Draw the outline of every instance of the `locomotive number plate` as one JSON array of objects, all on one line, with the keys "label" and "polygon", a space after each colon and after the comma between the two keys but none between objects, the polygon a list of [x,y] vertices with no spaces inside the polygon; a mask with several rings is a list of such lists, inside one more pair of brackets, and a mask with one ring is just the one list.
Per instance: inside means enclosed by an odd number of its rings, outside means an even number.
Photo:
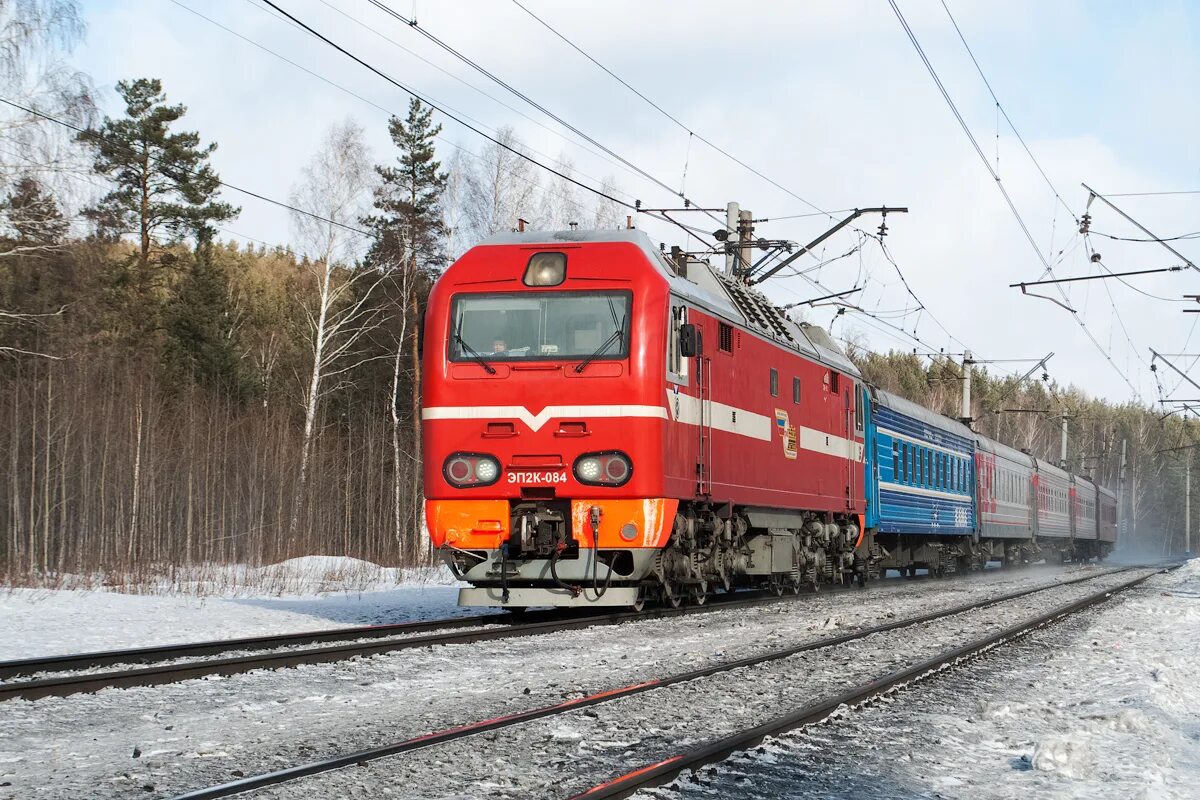
[{"label": "locomotive number plate", "polygon": [[508,472],[507,482],[511,484],[545,484],[566,483],[568,479],[567,471],[532,471]]}]

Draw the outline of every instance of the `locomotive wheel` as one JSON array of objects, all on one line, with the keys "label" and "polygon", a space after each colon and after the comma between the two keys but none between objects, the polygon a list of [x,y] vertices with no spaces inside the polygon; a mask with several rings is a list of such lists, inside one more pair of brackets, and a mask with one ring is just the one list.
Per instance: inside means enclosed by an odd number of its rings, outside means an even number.
[{"label": "locomotive wheel", "polygon": [[688,586],[688,596],[690,603],[697,606],[701,606],[705,604],[708,596],[707,587],[703,584],[694,584]]},{"label": "locomotive wheel", "polygon": [[675,590],[668,581],[663,581],[661,589],[661,593],[664,604],[672,608],[678,608],[682,606],[684,598],[682,593]]},{"label": "locomotive wheel", "polygon": [[635,612],[640,612],[644,609],[646,602],[646,590],[644,586],[639,586],[636,598],[633,603],[630,604],[629,608]]},{"label": "locomotive wheel", "polygon": [[719,589],[725,593],[728,593],[732,591],[732,582],[728,573],[722,571],[717,585]]}]

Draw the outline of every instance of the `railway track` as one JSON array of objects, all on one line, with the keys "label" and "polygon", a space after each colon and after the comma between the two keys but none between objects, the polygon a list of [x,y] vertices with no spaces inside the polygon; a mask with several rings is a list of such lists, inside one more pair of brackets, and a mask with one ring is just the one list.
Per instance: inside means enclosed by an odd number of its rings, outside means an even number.
[{"label": "railway track", "polygon": [[[783,659],[802,653],[859,641],[870,636],[947,618],[1036,594],[1103,578],[1135,569],[1128,567],[1024,589],[913,617],[898,620],[661,678],[595,693],[551,705],[457,726],[369,749],[356,751],[196,790],[177,796],[175,800],[213,800],[290,782],[355,765],[412,752],[507,727],[515,726],[696,680]],[[641,769],[578,794],[576,798],[624,798],[638,790],[670,781],[681,771],[723,759],[731,752],[749,747],[766,737],[826,717],[842,704],[860,702],[927,673],[955,663],[1043,625],[1090,606],[1142,582],[1161,570],[1152,569],[1138,576],[1008,628],[1002,632],[962,646],[817,703],[773,721]]]},{"label": "railway track", "polygon": [[[46,657],[0,662],[0,702],[17,699],[33,700],[54,696],[62,697],[112,688],[131,688],[161,685],[216,675],[227,676],[265,669],[277,669],[332,662],[414,648],[490,641],[634,621],[686,616],[715,610],[759,606],[813,595],[809,592],[782,596],[774,593],[755,591],[716,596],[703,605],[582,615],[553,610],[533,612],[516,617],[509,613],[477,615],[419,622],[345,628],[276,635]],[[859,591],[848,587],[822,587],[821,595]],[[130,665],[125,669],[96,672],[85,671],[117,665]]]},{"label": "railway track", "polygon": [[735,753],[755,747],[768,738],[826,719],[840,708],[861,705],[903,686],[915,684],[943,671],[980,656],[992,649],[1103,602],[1141,583],[1154,575],[1156,571],[1104,589],[993,633],[979,638],[840,693],[820,699],[813,703],[755,726],[629,772],[570,796],[569,800],[622,800],[640,791],[669,783],[685,771],[694,770],[723,761]]}]

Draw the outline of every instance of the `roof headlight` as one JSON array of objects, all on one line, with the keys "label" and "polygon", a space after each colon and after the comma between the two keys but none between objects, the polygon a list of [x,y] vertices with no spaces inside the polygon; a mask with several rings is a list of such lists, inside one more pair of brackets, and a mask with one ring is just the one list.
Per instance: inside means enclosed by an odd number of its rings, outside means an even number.
[{"label": "roof headlight", "polygon": [[528,263],[523,282],[528,286],[548,287],[560,285],[565,280],[566,257],[565,253],[551,252],[542,252],[533,254]]}]

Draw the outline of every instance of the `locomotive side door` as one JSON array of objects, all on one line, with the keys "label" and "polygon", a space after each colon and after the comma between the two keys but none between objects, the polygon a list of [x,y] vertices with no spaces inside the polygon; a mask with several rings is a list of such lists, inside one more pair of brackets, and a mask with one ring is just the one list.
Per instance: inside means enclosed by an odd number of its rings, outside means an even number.
[{"label": "locomotive side door", "polygon": [[666,374],[672,418],[676,424],[671,426],[669,466],[670,473],[690,483],[695,495],[708,494],[711,480],[708,456],[711,444],[710,417],[706,368],[701,351],[699,328],[689,320],[689,309],[681,299],[671,296],[667,337]]},{"label": "locomotive side door", "polygon": [[678,317],[673,309],[673,319],[678,318],[678,342],[679,368],[686,374],[687,364],[692,364],[695,380],[695,395],[690,399],[695,408],[694,421],[696,425],[695,451],[696,469],[696,496],[705,497],[711,494],[711,465],[712,437],[711,380],[709,376],[709,364],[705,357],[702,328],[697,318],[687,322],[687,308],[680,306]]},{"label": "locomotive side door", "polygon": [[[863,472],[863,462],[858,461],[858,440],[866,438],[866,386],[847,379],[846,401],[846,509],[853,509],[855,500],[863,491],[863,482],[866,478]],[[864,441],[863,447],[864,451],[866,446]]]},{"label": "locomotive side door", "polygon": [[864,436],[865,420],[862,395],[863,387],[851,380],[847,380],[843,393],[843,433],[846,444],[845,454],[846,464],[845,509],[853,509],[855,499],[860,495],[863,478],[862,465],[857,459],[858,451],[858,440]]}]

